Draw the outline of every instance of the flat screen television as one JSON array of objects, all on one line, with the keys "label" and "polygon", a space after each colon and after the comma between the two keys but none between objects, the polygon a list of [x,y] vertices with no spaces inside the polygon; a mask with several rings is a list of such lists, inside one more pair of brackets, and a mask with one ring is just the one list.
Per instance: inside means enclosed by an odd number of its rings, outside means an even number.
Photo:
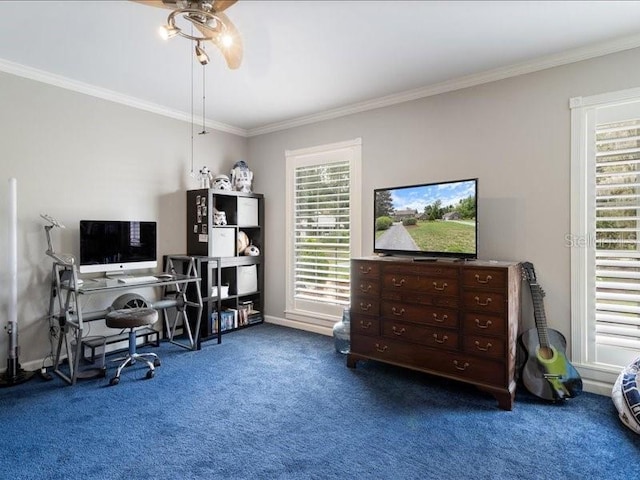
[{"label": "flat screen television", "polygon": [[377,189],[374,190],[374,252],[380,254],[412,256],[422,259],[445,257],[465,259],[477,259],[477,206],[478,178]]},{"label": "flat screen television", "polygon": [[156,222],[144,221],[81,220],[79,229],[80,241],[80,254],[79,269],[80,273],[112,272],[151,268],[157,268],[157,229]]}]

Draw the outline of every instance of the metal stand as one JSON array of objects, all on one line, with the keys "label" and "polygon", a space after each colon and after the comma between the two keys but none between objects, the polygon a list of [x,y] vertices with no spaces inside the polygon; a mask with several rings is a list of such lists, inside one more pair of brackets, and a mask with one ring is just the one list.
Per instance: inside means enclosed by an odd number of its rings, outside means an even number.
[{"label": "metal stand", "polygon": [[[201,292],[200,278],[195,263],[195,258],[188,256],[175,256],[167,256],[166,272],[173,274],[177,273],[173,261],[186,262],[187,266],[183,274],[187,276],[199,280],[192,282],[195,286],[196,290],[196,302],[188,300],[187,293],[188,283],[179,284],[175,284],[175,292],[168,292],[165,287],[164,296],[171,295],[175,297],[175,303],[162,308],[165,325],[165,331],[169,342],[188,349],[195,350],[200,349],[200,344],[199,339],[203,304]],[[191,326],[187,311],[187,307],[192,307],[196,308],[195,334],[191,331]],[[188,343],[180,342],[176,340],[176,330],[178,326],[182,327],[183,332],[187,335]],[[170,320],[167,307],[176,307],[175,316]],[[154,308],[160,308],[160,306],[154,306]]]},{"label": "metal stand", "polygon": [[29,372],[22,369],[18,360],[18,354],[19,348],[17,344],[17,333],[14,326],[10,322],[8,328],[10,336],[10,340],[9,355],[7,363],[7,371],[0,376],[0,387],[2,388],[22,384],[29,380],[33,377],[35,372]]}]

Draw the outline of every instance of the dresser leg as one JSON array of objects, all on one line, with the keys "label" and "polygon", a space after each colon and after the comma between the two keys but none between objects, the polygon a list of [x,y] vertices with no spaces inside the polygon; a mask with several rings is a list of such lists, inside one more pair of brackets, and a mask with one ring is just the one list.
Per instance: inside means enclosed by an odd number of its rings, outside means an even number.
[{"label": "dresser leg", "polygon": [[351,354],[347,354],[347,358],[346,363],[347,367],[351,368],[355,368],[357,363],[357,358],[356,358]]},{"label": "dresser leg", "polygon": [[514,395],[507,393],[503,394],[494,394],[494,396],[498,402],[498,407],[504,410],[511,411],[513,407],[514,399]]},{"label": "dresser leg", "polygon": [[499,408],[505,410],[510,411],[512,410],[515,398],[515,387],[508,391],[502,390],[497,390],[489,388],[478,387],[478,389],[486,392],[490,394],[497,400]]}]

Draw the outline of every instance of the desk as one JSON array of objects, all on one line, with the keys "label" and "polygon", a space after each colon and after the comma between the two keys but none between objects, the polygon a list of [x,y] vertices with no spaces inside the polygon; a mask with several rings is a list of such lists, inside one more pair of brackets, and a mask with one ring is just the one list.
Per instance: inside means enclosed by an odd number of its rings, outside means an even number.
[{"label": "desk", "polygon": [[[54,262],[53,266],[49,313],[49,318],[57,323],[59,328],[57,346],[55,354],[53,372],[72,385],[80,378],[86,376],[79,369],[79,360],[83,356],[82,343],[85,332],[85,322],[103,319],[111,309],[83,312],[81,297],[94,294],[153,287],[162,288],[162,299],[147,306],[163,311],[165,331],[168,341],[184,348],[194,350],[198,347],[201,316],[203,305],[200,287],[200,280],[191,257],[172,256],[167,258],[166,273],[171,275],[170,279],[159,276],[154,280],[142,283],[126,284],[114,279],[105,278],[89,279],[79,282],[76,265],[70,263]],[[197,315],[194,334],[187,313],[187,306],[197,308]],[[174,260],[188,263],[188,267],[184,274],[176,274],[173,265]],[[182,327],[188,342],[179,341],[175,336],[178,326]],[[61,369],[63,351],[67,355],[68,373]],[[189,284],[195,287],[195,297],[190,295],[191,300],[187,299],[186,291]],[[171,307],[176,309],[175,315],[171,319],[168,311]],[[93,369],[88,375],[96,377],[99,373]]]}]

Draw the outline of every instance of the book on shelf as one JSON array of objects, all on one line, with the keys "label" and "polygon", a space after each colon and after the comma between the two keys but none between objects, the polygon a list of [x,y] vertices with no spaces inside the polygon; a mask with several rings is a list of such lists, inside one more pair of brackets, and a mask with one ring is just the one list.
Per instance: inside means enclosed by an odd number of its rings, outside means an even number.
[{"label": "book on shelf", "polygon": [[[227,331],[237,327],[237,312],[231,309],[220,311],[220,328],[221,332]],[[213,311],[211,317],[211,333],[217,333],[217,321],[218,311]]]}]

